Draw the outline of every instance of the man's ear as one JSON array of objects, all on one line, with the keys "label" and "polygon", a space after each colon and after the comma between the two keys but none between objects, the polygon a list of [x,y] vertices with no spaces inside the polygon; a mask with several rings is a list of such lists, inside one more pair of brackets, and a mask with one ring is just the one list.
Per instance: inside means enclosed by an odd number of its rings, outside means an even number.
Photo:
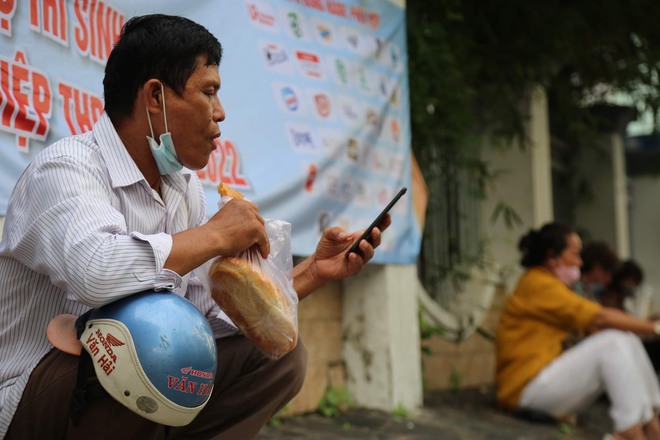
[{"label": "man's ear", "polygon": [[141,90],[140,97],[150,114],[159,114],[163,109],[162,99],[163,89],[159,80],[155,79],[149,79],[143,86]]}]

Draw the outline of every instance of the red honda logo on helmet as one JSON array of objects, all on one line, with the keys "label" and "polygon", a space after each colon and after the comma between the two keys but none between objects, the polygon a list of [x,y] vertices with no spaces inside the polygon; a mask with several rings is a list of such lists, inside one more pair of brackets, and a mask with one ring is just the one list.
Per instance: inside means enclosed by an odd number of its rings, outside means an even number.
[{"label": "red honda logo on helmet", "polygon": [[122,346],[126,344],[115,337],[115,336],[109,333],[108,333],[106,337],[106,341],[110,344],[108,345],[117,346]]},{"label": "red honda logo on helmet", "polygon": [[184,374],[202,378],[213,379],[213,373],[196,370],[194,369],[190,366],[191,367],[185,367],[180,370]]}]

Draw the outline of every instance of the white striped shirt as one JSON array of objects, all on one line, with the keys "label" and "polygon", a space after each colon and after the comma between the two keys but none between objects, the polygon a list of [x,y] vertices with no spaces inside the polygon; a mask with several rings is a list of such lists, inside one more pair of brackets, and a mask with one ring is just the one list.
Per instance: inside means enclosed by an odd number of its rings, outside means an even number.
[{"label": "white striped shirt", "polygon": [[46,327],[51,318],[61,313],[82,314],[91,307],[97,307],[137,292],[149,289],[170,289],[186,297],[208,317],[217,338],[235,333],[235,327],[222,319],[226,317],[219,309],[197,278],[189,274],[183,277],[163,267],[172,247],[171,234],[205,223],[206,203],[202,187],[195,174],[185,170],[162,178],[162,198],[151,188],[123,145],[109,118],[104,114],[90,132],[64,139],[43,150],[21,175],[11,196],[0,249],[0,439],[4,438],[31,372],[40,360],[52,347],[46,337]]}]

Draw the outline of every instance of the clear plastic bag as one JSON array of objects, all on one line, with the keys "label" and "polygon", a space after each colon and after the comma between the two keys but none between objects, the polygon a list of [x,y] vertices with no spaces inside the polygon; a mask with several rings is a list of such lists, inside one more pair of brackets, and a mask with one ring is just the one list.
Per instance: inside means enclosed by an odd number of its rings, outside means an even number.
[{"label": "clear plastic bag", "polygon": [[[265,219],[266,227],[270,243],[270,253],[268,259],[264,259],[255,248],[251,248],[234,257],[217,257],[205,265],[200,277],[207,285],[214,300],[241,331],[259,349],[271,358],[279,358],[296,347],[298,336],[298,324],[297,313],[298,297],[293,287],[293,263],[291,249],[291,225],[285,221]],[[220,208],[232,197],[223,196],[219,204]]]}]

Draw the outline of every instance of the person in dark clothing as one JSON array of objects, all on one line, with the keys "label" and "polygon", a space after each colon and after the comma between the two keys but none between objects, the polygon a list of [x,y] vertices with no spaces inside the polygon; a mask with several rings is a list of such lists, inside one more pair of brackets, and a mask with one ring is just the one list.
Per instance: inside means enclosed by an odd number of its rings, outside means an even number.
[{"label": "person in dark clothing", "polygon": [[[604,306],[611,307],[626,311],[625,302],[627,298],[634,298],[638,290],[644,279],[644,273],[642,268],[638,263],[633,260],[626,260],[621,265],[614,275],[611,282],[598,297],[599,302]],[[643,344],[656,372],[660,372],[660,341],[654,338],[642,338]],[[642,318],[647,318],[647,316],[639,316]]]}]

